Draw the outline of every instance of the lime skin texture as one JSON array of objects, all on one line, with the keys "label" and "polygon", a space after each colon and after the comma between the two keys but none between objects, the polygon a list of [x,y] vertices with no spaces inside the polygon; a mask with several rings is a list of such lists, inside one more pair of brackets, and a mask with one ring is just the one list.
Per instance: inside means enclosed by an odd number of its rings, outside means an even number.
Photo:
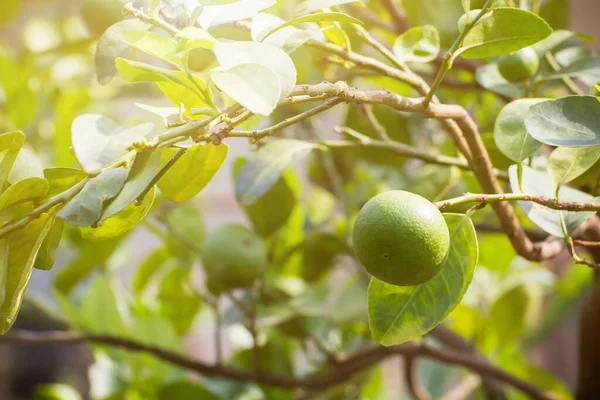
[{"label": "lime skin texture", "polygon": [[201,257],[208,282],[212,292],[218,293],[232,289],[248,287],[263,274],[267,264],[267,250],[263,239],[246,227],[238,224],[230,224],[219,227],[211,233],[203,244]]},{"label": "lime skin texture", "polygon": [[355,221],[352,240],[357,258],[370,274],[387,283],[400,286],[411,286],[420,284],[431,279],[439,272],[446,262],[450,247],[450,237],[448,228],[443,216],[436,206],[426,199],[410,192],[396,190],[379,194],[368,201],[360,211]]}]

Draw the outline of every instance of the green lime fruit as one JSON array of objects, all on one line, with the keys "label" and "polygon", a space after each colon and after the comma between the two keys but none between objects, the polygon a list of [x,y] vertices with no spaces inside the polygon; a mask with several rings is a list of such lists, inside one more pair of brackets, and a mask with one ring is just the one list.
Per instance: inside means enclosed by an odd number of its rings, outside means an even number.
[{"label": "green lime fruit", "polygon": [[203,244],[201,254],[204,267],[211,292],[216,294],[223,291],[250,286],[264,272],[267,262],[267,251],[264,241],[252,231],[242,225],[230,224],[221,227],[212,232]]},{"label": "green lime fruit", "polygon": [[499,57],[497,64],[501,76],[509,82],[516,83],[525,81],[535,75],[539,67],[539,59],[534,49],[529,46],[518,51]]},{"label": "green lime fruit", "polygon": [[412,286],[428,281],[438,273],[446,262],[450,246],[450,237],[447,225],[440,211],[430,201],[414,193],[396,190],[379,194],[368,201],[360,211],[355,221],[353,233],[353,245],[358,259],[370,274],[385,282],[400,286]]},{"label": "green lime fruit", "polygon": [[123,19],[123,15],[122,12],[123,6],[120,0],[83,0],[81,7],[82,16],[87,26],[93,33],[100,34],[104,32],[107,28]]}]

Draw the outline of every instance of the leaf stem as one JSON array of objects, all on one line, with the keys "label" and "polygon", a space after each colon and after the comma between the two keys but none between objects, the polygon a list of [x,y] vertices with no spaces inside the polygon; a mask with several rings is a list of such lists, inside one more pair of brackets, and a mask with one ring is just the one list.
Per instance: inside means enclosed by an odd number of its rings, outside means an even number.
[{"label": "leaf stem", "polygon": [[456,52],[460,47],[465,37],[476,24],[489,10],[495,0],[487,0],[485,4],[479,13],[471,22],[466,25],[464,29],[459,35],[446,53],[444,54],[442,64],[432,85],[424,100],[424,105],[427,106],[432,100],[436,91],[441,84],[448,71],[452,68],[453,59],[457,56]]}]

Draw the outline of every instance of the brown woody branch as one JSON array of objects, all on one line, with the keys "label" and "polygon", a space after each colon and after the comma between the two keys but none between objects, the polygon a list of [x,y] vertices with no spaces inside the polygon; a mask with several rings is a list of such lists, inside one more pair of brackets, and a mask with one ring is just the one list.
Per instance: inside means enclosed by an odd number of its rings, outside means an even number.
[{"label": "brown woody branch", "polygon": [[484,377],[490,378],[514,387],[534,399],[551,400],[552,396],[528,382],[519,378],[481,358],[454,350],[433,348],[426,345],[412,342],[390,347],[375,346],[359,351],[338,364],[334,370],[326,373],[322,372],[306,377],[293,377],[277,374],[264,373],[260,375],[238,368],[209,364],[189,358],[181,354],[127,338],[96,334],[59,331],[40,332],[36,331],[16,331],[0,338],[0,344],[18,343],[23,344],[77,344],[81,343],[100,344],[118,347],[131,351],[149,353],[161,360],[209,376],[216,376],[244,382],[255,382],[267,385],[320,390],[347,381],[355,374],[391,356],[402,355],[409,357],[424,357],[439,360],[450,364],[462,366]]}]

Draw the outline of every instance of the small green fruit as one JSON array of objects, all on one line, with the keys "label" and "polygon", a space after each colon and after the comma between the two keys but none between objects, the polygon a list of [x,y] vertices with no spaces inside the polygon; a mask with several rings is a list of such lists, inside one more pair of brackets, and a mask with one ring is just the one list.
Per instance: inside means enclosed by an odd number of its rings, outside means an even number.
[{"label": "small green fruit", "polygon": [[100,34],[113,24],[122,20],[123,16],[122,12],[123,6],[120,0],[83,0],[81,7],[82,16],[87,26],[93,33]]},{"label": "small green fruit", "polygon": [[535,75],[539,67],[539,59],[534,49],[530,47],[527,47],[510,54],[499,57],[497,64],[501,76],[509,82],[516,83],[522,82],[527,80]]},{"label": "small green fruit", "polygon": [[212,232],[203,244],[201,254],[209,288],[212,293],[217,294],[223,291],[250,286],[264,272],[267,262],[266,258],[267,254],[266,246],[260,237],[242,225],[233,224],[223,226]]},{"label": "small green fruit", "polygon": [[369,200],[360,211],[354,224],[353,241],[355,252],[359,260],[369,273],[382,281],[399,286],[408,286],[415,285],[428,281],[438,273],[446,262],[450,246],[450,237],[448,228],[444,219],[437,207],[421,196],[405,191],[390,191],[378,195]]}]

